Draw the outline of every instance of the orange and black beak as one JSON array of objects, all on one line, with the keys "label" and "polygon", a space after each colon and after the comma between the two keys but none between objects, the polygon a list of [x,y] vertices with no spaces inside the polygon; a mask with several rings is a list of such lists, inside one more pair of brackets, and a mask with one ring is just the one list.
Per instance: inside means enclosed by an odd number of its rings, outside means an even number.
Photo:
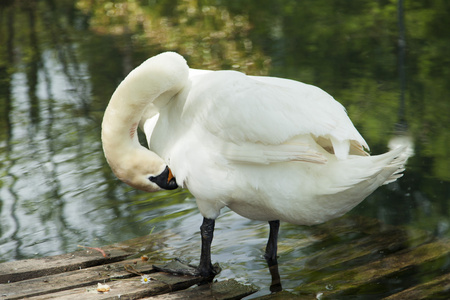
[{"label": "orange and black beak", "polygon": [[169,167],[167,165],[165,169],[160,175],[156,176],[153,176],[149,177],[149,180],[157,184],[160,188],[168,190],[172,190],[178,188],[175,177],[173,175]]}]

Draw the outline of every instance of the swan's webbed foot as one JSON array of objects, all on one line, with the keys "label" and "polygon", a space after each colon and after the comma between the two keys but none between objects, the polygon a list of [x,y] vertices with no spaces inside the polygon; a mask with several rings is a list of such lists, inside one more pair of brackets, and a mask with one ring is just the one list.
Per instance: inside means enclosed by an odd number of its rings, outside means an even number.
[{"label": "swan's webbed foot", "polygon": [[210,265],[209,267],[205,267],[195,266],[185,263],[178,259],[176,259],[164,265],[152,265],[155,270],[178,275],[184,275],[200,277],[207,279],[213,279],[216,275],[220,273],[221,269],[218,264]]}]

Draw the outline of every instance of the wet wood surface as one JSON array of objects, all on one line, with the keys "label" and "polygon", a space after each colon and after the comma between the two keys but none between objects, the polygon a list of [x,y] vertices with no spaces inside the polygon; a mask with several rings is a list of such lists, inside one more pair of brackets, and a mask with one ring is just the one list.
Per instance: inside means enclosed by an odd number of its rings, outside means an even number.
[{"label": "wet wood surface", "polygon": [[[266,295],[254,294],[258,289],[253,285],[243,284],[231,279],[200,285],[201,278],[186,276],[177,276],[155,271],[151,266],[161,258],[150,254],[159,252],[157,239],[165,237],[147,236],[99,248],[84,247],[75,252],[56,256],[8,262],[0,264],[0,299],[186,299],[240,299],[245,297],[260,299],[342,299],[360,297],[356,299],[381,299],[450,299],[450,241],[446,239],[438,239],[426,232],[384,225],[375,220],[354,217],[340,219],[311,228],[311,234],[307,240],[297,240],[292,243],[280,243],[281,256],[285,248],[305,249],[305,253],[312,252],[293,261],[285,262],[301,268],[301,284],[294,290],[278,292]],[[280,287],[278,268],[271,269],[273,287]],[[110,289],[107,293],[97,291],[98,283],[108,285]],[[140,277],[144,274],[150,278],[149,283],[143,284]],[[146,261],[140,258],[142,254],[149,254],[150,259]],[[398,278],[406,278],[402,284]],[[415,279],[408,280],[408,276]]]}]

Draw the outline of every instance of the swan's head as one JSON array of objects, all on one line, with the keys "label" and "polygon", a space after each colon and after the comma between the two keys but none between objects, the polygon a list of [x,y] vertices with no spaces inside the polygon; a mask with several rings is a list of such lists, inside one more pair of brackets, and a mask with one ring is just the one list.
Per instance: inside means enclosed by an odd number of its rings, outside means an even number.
[{"label": "swan's head", "polygon": [[131,151],[118,159],[111,160],[107,158],[110,165],[115,175],[121,180],[127,184],[137,189],[149,192],[154,192],[162,190],[170,190],[178,188],[175,177],[174,177],[170,169],[158,155],[144,148]]}]

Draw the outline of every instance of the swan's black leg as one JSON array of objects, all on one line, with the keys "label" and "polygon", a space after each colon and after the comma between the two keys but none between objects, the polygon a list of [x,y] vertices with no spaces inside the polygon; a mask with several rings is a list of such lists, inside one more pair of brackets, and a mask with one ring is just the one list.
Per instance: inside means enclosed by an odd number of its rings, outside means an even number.
[{"label": "swan's black leg", "polygon": [[277,244],[279,228],[280,224],[279,220],[275,220],[273,221],[269,221],[270,230],[269,237],[266,248],[265,253],[265,258],[270,268],[270,266],[278,264],[277,263]]},{"label": "swan's black leg", "polygon": [[275,220],[273,221],[269,221],[270,230],[269,237],[266,248],[265,253],[265,258],[268,264],[269,269],[271,276],[272,281],[270,287],[270,291],[274,293],[274,292],[278,292],[282,290],[281,280],[278,269],[277,254],[277,244],[279,228],[280,224],[279,220]]},{"label": "swan's black leg", "polygon": [[201,250],[200,263],[198,267],[197,267],[183,263],[179,259],[162,266],[155,265],[153,266],[155,270],[175,274],[198,276],[205,278],[205,282],[211,281],[220,271],[220,267],[217,265],[212,266],[211,259],[211,245],[213,238],[214,228],[215,224],[215,220],[211,219],[204,218],[202,224],[200,228],[201,236],[201,244],[202,242]]},{"label": "swan's black leg", "polygon": [[200,263],[198,269],[200,276],[207,278],[213,276],[217,274],[211,262],[211,245],[212,243],[215,224],[215,220],[213,219],[204,218],[202,224],[200,228],[201,236],[201,250]]}]

